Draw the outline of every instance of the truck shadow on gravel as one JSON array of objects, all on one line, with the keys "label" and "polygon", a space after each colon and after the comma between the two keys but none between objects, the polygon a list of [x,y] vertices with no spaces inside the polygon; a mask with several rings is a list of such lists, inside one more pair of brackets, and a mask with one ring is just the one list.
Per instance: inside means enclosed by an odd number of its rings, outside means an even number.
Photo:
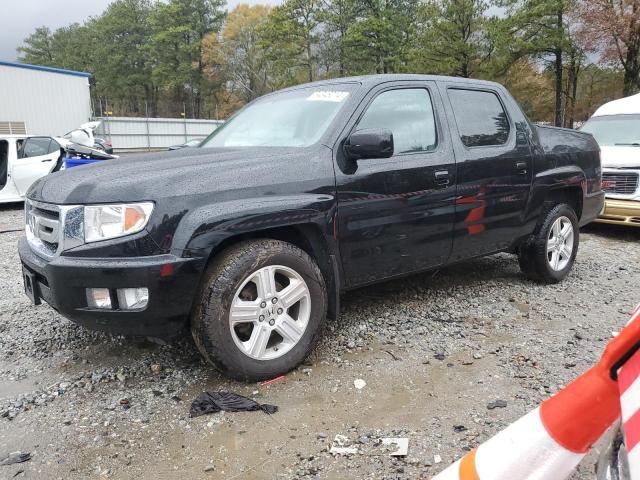
[{"label": "truck shadow on gravel", "polygon": [[[515,257],[502,254],[495,256],[473,260],[434,271],[412,275],[348,292],[342,295],[342,312],[338,322],[327,321],[317,346],[304,365],[315,364],[344,350],[342,338],[354,338],[354,332],[363,321],[376,323],[383,330],[398,314],[398,308],[410,308],[417,298],[423,309],[438,317],[438,312],[442,307],[442,299],[451,295],[453,291],[474,291],[491,281],[511,285],[527,282],[519,272]],[[90,368],[116,380],[119,374],[131,380],[136,377],[144,380],[155,365],[168,366],[174,371],[199,378],[209,385],[230,387],[234,384],[209,365],[200,357],[189,331],[185,330],[182,335],[165,344],[159,344],[144,338],[120,337],[86,330],[65,320],[57,328],[56,341],[46,340],[47,345],[42,345],[47,350],[55,345],[65,351],[63,355],[77,361],[82,359]]]},{"label": "truck shadow on gravel", "polygon": [[582,232],[591,234],[614,241],[633,242],[640,242],[640,226],[638,227],[619,225],[595,223],[592,223],[587,225],[581,229]]},{"label": "truck shadow on gravel", "polygon": [[382,304],[393,299],[385,297],[396,295],[414,295],[419,292],[423,294],[434,293],[443,294],[452,289],[463,289],[484,284],[488,281],[504,281],[508,283],[530,283],[519,271],[516,257],[512,255],[500,254],[493,256],[475,259],[452,265],[436,270],[408,275],[400,278],[369,286],[359,288],[344,294],[341,298],[342,313],[343,317],[363,299],[370,299],[374,297]]}]

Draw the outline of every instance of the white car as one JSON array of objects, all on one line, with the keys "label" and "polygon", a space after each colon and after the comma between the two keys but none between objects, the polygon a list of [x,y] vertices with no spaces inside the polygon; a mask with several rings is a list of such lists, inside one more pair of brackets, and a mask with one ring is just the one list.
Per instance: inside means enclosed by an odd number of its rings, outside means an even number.
[{"label": "white car", "polygon": [[604,210],[596,221],[603,223],[621,224],[640,227],[640,94],[620,99],[605,104],[598,108],[594,114],[584,125],[581,130],[593,134],[601,149],[602,173],[602,189],[606,194]]},{"label": "white car", "polygon": [[55,138],[43,136],[8,135],[2,135],[0,139],[0,203],[17,202],[22,201],[28,189],[35,181],[44,176],[60,169],[63,165],[63,151],[59,142]]}]

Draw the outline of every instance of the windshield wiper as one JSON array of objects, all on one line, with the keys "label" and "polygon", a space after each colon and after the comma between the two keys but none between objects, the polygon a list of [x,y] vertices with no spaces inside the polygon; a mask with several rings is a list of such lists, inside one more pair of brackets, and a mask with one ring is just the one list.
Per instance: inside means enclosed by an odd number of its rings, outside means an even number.
[{"label": "windshield wiper", "polygon": [[640,142],[634,142],[632,143],[616,143],[613,145],[618,146],[633,146],[640,147]]}]

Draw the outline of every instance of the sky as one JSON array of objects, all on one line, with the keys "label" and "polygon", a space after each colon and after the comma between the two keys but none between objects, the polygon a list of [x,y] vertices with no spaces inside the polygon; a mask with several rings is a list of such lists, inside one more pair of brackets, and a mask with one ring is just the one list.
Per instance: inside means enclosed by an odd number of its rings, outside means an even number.
[{"label": "sky", "polygon": [[[114,0],[0,0],[3,21],[0,30],[0,60],[14,61],[17,57],[16,48],[22,44],[22,40],[40,26],[47,26],[52,30],[73,23],[81,23],[90,16],[99,15]],[[227,0],[228,8],[232,8],[239,3],[247,3],[251,4],[260,3],[279,3],[278,0]]]}]

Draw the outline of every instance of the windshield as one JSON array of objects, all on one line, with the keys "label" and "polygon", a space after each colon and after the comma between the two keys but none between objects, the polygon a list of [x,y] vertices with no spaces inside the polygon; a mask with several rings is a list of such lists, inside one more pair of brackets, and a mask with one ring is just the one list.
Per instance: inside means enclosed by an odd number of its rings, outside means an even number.
[{"label": "windshield", "polygon": [[316,143],[325,132],[349,96],[354,86],[345,84],[336,84],[323,87],[306,88],[269,95],[257,100],[241,110],[204,140],[201,146],[205,148],[220,147],[254,147],[258,146],[275,147],[305,147]]},{"label": "windshield", "polygon": [[640,146],[640,114],[636,115],[616,115],[597,117],[593,117],[585,123],[581,130],[592,134],[600,146]]}]

